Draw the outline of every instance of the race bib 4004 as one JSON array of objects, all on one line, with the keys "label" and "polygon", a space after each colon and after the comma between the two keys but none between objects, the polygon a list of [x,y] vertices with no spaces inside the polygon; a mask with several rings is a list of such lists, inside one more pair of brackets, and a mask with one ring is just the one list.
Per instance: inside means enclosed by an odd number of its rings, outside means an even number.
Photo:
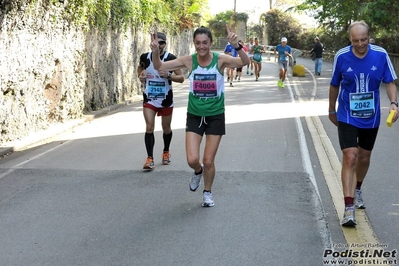
[{"label": "race bib 4004", "polygon": [[216,97],[217,95],[217,85],[216,78],[217,78],[216,74],[196,74],[194,75],[193,84],[193,94],[198,97],[203,98],[207,98]]}]

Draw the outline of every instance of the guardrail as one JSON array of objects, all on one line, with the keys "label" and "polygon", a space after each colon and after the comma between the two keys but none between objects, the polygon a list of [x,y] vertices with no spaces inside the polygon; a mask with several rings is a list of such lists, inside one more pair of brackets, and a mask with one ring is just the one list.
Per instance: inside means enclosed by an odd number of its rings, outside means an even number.
[{"label": "guardrail", "polygon": [[290,60],[289,64],[292,68],[296,63],[296,58],[302,55],[303,52],[300,50],[293,48],[291,53],[292,55],[292,57],[290,57]]}]

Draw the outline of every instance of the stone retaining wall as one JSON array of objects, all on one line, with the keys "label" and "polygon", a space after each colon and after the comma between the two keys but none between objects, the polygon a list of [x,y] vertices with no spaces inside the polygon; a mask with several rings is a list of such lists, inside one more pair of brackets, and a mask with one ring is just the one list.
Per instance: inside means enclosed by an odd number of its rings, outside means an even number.
[{"label": "stone retaining wall", "polygon": [[[139,83],[136,73],[140,54],[149,51],[150,35],[139,25],[126,31],[108,29],[105,33],[94,29],[85,29],[70,24],[62,19],[63,5],[44,8],[38,5],[35,9],[27,10],[20,10],[5,14],[0,12],[0,144],[4,145],[8,142],[20,139],[34,132],[44,129],[55,123],[60,123],[82,117],[85,113],[119,103],[141,94]],[[168,50],[178,56],[192,52],[192,32],[184,32],[179,36],[168,36]]]}]

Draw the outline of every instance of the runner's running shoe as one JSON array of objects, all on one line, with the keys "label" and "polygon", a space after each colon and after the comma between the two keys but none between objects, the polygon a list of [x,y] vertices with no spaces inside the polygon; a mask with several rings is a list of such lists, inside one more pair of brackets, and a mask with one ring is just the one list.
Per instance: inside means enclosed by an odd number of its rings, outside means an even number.
[{"label": "runner's running shoe", "polygon": [[143,167],[143,169],[148,170],[153,170],[155,168],[155,164],[154,163],[153,158],[149,157],[146,160],[146,162]]},{"label": "runner's running shoe", "polygon": [[364,209],[366,208],[362,195],[362,191],[360,189],[356,189],[355,198],[355,204],[356,208],[360,209]]},{"label": "runner's running shoe", "polygon": [[196,191],[199,186],[201,178],[202,178],[204,169],[203,170],[203,165],[201,165],[201,172],[202,170],[201,174],[196,175],[194,171],[194,173],[193,177],[191,179],[189,185],[190,190],[192,191]]},{"label": "runner's running shoe", "polygon": [[345,207],[345,210],[343,219],[341,225],[344,226],[354,226],[358,223],[356,223],[355,214],[355,207],[353,206],[349,206],[351,207]]},{"label": "runner's running shoe", "polygon": [[205,207],[213,207],[214,205],[214,200],[211,192],[204,192],[203,195],[203,201],[202,206]]},{"label": "runner's running shoe", "polygon": [[162,164],[164,165],[168,165],[172,162],[170,161],[171,155],[169,151],[164,151],[162,155]]}]

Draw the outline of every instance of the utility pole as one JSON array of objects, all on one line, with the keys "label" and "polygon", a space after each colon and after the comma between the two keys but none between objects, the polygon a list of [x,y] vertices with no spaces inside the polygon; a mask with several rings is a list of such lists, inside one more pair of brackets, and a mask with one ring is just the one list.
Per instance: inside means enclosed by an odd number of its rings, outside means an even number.
[{"label": "utility pole", "polygon": [[236,0],[234,0],[234,4],[232,18],[231,24],[233,27],[232,31],[233,30],[236,31],[235,27],[236,29]]}]

